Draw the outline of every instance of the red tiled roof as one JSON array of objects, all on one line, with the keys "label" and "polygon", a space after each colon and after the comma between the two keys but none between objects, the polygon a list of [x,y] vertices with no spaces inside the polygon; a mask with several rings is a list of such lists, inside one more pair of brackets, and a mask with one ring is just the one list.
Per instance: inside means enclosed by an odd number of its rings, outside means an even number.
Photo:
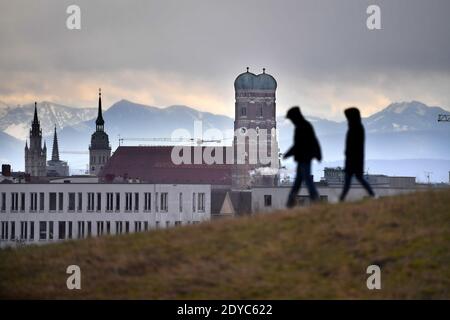
[{"label": "red tiled roof", "polygon": [[[231,165],[223,164],[185,164],[177,165],[172,162],[171,158],[171,154],[173,146],[120,146],[116,150],[105,166],[100,174],[101,179],[110,179],[115,177],[119,177],[131,179],[139,179],[141,182],[169,184],[181,183],[202,184],[227,185],[231,185]],[[191,152],[192,160],[194,149],[206,147],[191,147]],[[223,147],[223,155],[225,156],[227,147]]]}]

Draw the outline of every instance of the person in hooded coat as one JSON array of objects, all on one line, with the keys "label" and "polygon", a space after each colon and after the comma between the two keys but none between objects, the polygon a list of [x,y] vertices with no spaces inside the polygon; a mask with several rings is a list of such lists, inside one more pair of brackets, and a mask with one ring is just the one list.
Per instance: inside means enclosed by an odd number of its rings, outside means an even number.
[{"label": "person in hooded coat", "polygon": [[312,126],[303,116],[298,106],[293,106],[287,113],[286,118],[291,120],[295,127],[294,144],[285,154],[283,158],[285,159],[292,156],[297,163],[297,170],[296,177],[288,198],[287,205],[288,208],[295,206],[297,195],[301,187],[302,181],[304,180],[308,189],[312,201],[318,200],[319,196],[313,181],[311,174],[311,162],[314,158],[321,162],[322,156],[320,146]]},{"label": "person in hooded coat", "polygon": [[367,191],[369,195],[373,197],[375,195],[369,183],[363,178],[364,162],[364,148],[365,134],[359,110],[353,107],[345,110],[344,112],[348,122],[348,130],[346,138],[346,145],[345,154],[346,158],[345,163],[345,177],[344,186],[339,200],[344,201],[347,194],[350,188],[352,177],[355,176],[360,183]]}]

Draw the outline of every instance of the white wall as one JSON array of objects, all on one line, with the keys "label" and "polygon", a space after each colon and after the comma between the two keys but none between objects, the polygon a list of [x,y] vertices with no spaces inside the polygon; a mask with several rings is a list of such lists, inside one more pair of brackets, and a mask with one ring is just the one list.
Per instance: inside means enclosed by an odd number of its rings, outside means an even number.
[{"label": "white wall", "polygon": [[[261,212],[268,212],[274,210],[285,208],[290,189],[289,185],[275,188],[268,187],[252,188],[252,212],[256,213]],[[338,202],[342,190],[342,186],[335,186],[331,187],[323,186],[316,186],[320,196],[326,197],[326,201],[332,203]],[[390,196],[413,192],[419,190],[418,188],[398,188],[374,187],[373,190],[377,196]],[[347,201],[352,201],[361,199],[367,196],[367,191],[358,185],[353,185],[346,198]],[[264,195],[272,195],[272,206],[265,206]],[[308,192],[306,186],[302,186],[299,195],[301,196],[308,197]]]},{"label": "white wall", "polygon": [[[11,237],[11,222],[15,222],[15,238],[19,239],[21,235],[21,222],[28,222],[27,238],[23,243],[42,243],[58,241],[59,235],[58,225],[60,221],[66,221],[66,238],[68,222],[72,222],[72,238],[77,239],[79,234],[78,221],[85,222],[85,236],[87,232],[87,223],[91,221],[91,236],[98,235],[97,221],[103,221],[106,233],[106,221],[110,222],[111,234],[116,234],[116,221],[122,221],[124,231],[125,229],[125,222],[129,222],[129,232],[135,232],[135,222],[141,222],[141,230],[144,231],[144,222],[148,223],[148,229],[172,227],[177,223],[183,225],[210,220],[210,201],[211,185],[183,184],[172,185],[160,184],[101,184],[83,183],[47,184],[6,184],[0,185],[0,240],[0,246],[11,245],[16,243]],[[53,239],[49,239],[49,233],[46,240],[39,240],[39,221],[53,221]],[[168,193],[168,212],[161,212],[161,193]],[[49,201],[50,193],[56,193],[57,201],[57,210],[49,211]],[[133,201],[131,212],[125,210],[125,193],[132,193]],[[107,212],[106,207],[107,193],[114,193],[112,212]],[[144,193],[151,193],[151,207],[149,211],[144,211]],[[37,212],[30,211],[31,193],[37,193]],[[198,193],[204,193],[204,211],[198,212]],[[18,193],[18,211],[12,211],[12,193]],[[75,193],[75,211],[69,211],[69,193]],[[88,193],[94,193],[94,211],[88,211]],[[8,222],[8,239],[3,239],[2,222]],[[115,210],[116,193],[120,193],[120,210]],[[138,210],[134,210],[135,193],[139,193],[139,205]],[[97,193],[101,193],[101,210],[97,212]],[[34,222],[34,239],[30,240],[30,222]],[[40,210],[40,193],[44,193],[44,210]],[[63,208],[59,211],[59,193],[63,193]],[[82,208],[78,211],[78,195],[81,191],[82,197]],[[23,212],[21,208],[21,194],[25,194],[25,204]],[[5,210],[2,210],[3,193],[6,197]],[[180,204],[179,197],[182,193],[182,211],[180,211]],[[156,207],[155,197],[158,193],[158,211]],[[195,192],[195,213],[193,206],[193,196]]]}]

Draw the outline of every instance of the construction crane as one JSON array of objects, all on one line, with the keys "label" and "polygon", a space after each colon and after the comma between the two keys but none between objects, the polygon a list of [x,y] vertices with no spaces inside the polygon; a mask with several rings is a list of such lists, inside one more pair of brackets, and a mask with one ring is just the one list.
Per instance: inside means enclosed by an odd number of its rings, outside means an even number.
[{"label": "construction crane", "polygon": [[86,150],[87,151],[79,150],[62,150],[58,153],[63,154],[87,154],[90,152]]},{"label": "construction crane", "polygon": [[119,146],[125,141],[149,141],[156,142],[154,141],[171,142],[185,142],[196,143],[200,145],[204,143],[218,143],[222,142],[222,139],[214,139],[206,140],[202,139],[186,138],[119,138]]},{"label": "construction crane", "polygon": [[450,114],[439,114],[438,117],[438,122],[450,122]]}]

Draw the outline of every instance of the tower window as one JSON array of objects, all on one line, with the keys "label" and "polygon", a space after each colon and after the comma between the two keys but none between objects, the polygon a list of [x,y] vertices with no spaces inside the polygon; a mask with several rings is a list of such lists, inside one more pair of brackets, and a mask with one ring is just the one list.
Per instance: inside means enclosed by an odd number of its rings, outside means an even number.
[{"label": "tower window", "polygon": [[263,116],[263,110],[262,106],[259,106],[258,109],[258,116],[261,117]]},{"label": "tower window", "polygon": [[241,110],[241,116],[246,116],[247,115],[246,112],[246,107],[242,107]]}]

